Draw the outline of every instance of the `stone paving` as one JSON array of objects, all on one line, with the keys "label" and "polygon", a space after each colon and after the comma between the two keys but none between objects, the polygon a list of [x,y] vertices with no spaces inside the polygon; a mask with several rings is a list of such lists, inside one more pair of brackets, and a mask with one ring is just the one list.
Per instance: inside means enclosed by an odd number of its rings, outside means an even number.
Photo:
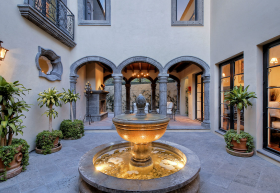
[{"label": "stone paving", "polygon": [[[176,115],[175,118],[175,122],[174,119],[171,119],[169,123],[168,129],[172,129],[179,130],[184,129],[182,130],[188,129],[186,130],[192,129],[190,130],[201,129],[206,129],[200,125],[202,123],[196,120],[192,120],[189,118],[185,116],[180,115]],[[106,118],[101,121],[93,122],[90,126],[88,122],[85,122],[85,130],[103,130],[112,129],[112,119],[114,116],[114,114],[113,113],[109,113],[107,118]]]},{"label": "stone paving", "polygon": [[[257,156],[246,158],[235,157],[226,153],[224,139],[210,132],[169,132],[165,133],[162,139],[180,144],[192,150],[199,156],[201,163],[201,167],[200,176],[201,180],[200,187],[200,193],[276,193],[280,193],[280,168],[268,162]],[[83,138],[76,140],[61,140],[63,146],[62,150],[56,153],[48,155],[41,155],[34,152],[30,152],[30,164],[26,171],[11,179],[0,183],[0,193],[78,193],[78,182],[79,176],[77,168],[80,157],[89,150],[95,147],[108,142],[122,140],[115,131],[98,131],[96,132],[87,132]]]}]

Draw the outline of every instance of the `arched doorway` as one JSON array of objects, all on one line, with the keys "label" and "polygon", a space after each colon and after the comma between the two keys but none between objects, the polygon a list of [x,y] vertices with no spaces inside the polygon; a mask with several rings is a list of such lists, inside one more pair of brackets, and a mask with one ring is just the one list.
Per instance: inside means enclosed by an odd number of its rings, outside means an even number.
[{"label": "arched doorway", "polygon": [[[201,94],[200,98],[204,98],[203,103],[203,122],[200,124],[205,128],[210,129],[210,118],[209,100],[210,94],[209,96],[210,80],[210,69],[209,65],[202,60],[198,58],[190,56],[184,56],[173,59],[165,65],[163,73],[169,74],[169,77],[176,77],[178,82],[178,95],[177,93],[179,103],[185,104],[185,99],[181,97],[181,93],[189,90],[188,94],[190,98],[189,109],[189,115],[191,119],[195,119],[197,109],[195,103],[200,104],[201,101],[194,101],[200,97],[195,97],[198,92],[196,92],[197,88],[195,80],[197,74],[200,73],[202,74],[203,82],[203,86],[204,90],[203,95]],[[186,114],[180,110],[180,104],[179,104],[177,113]],[[185,80],[188,79],[188,85],[186,85]],[[202,107],[200,110],[202,111]],[[185,92],[184,96],[185,98]]]},{"label": "arched doorway", "polygon": [[[100,116],[97,116],[96,113],[91,113],[87,111],[93,110],[98,111],[105,111],[103,106],[107,103],[102,103],[103,99],[96,102],[89,102],[96,108],[87,108],[88,102],[84,94],[84,88],[86,83],[90,81],[93,91],[97,91],[97,94],[104,98],[102,94],[102,87],[104,83],[104,78],[112,75],[116,68],[115,64],[108,60],[102,57],[96,56],[88,56],[83,58],[82,58],[73,63],[70,67],[70,89],[76,93],[80,93],[80,100],[76,102],[79,104],[73,103],[73,111],[74,119],[78,118],[83,119],[84,114],[92,114],[93,117],[96,116],[96,119],[100,119],[104,118],[103,114],[106,114],[106,112],[100,113]],[[101,103],[98,102],[101,101]],[[92,97],[95,98],[97,97]],[[106,105],[105,108],[106,110]]]}]

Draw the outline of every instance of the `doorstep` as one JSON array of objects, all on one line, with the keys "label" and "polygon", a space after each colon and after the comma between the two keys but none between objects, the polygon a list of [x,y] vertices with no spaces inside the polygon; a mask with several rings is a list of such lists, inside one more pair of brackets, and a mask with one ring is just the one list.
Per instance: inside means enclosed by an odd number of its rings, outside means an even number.
[{"label": "doorstep", "polygon": [[280,157],[272,153],[270,153],[270,152],[263,149],[259,149],[258,151],[257,149],[257,155],[264,158],[267,158],[272,161],[276,163],[273,163],[279,166],[280,166]]}]

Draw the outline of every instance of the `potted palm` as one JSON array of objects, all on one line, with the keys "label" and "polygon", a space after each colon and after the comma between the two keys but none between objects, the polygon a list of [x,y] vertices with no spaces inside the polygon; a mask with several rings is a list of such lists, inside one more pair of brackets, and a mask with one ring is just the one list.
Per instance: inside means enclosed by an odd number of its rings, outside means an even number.
[{"label": "potted palm", "polygon": [[62,99],[65,104],[70,103],[71,120],[63,120],[60,126],[60,130],[62,131],[64,138],[65,139],[76,139],[81,138],[84,134],[84,124],[82,120],[74,120],[73,108],[72,104],[73,102],[77,102],[77,100],[81,98],[79,98],[79,93],[75,94],[73,90],[72,92],[69,88],[67,92],[64,88],[63,90],[64,90]]},{"label": "potted palm", "polygon": [[[54,106],[59,107],[63,104],[61,104],[63,93],[59,93],[55,88],[50,88],[48,89],[43,91],[38,94],[39,96],[37,100],[40,107],[41,109],[44,105],[49,109],[44,113],[48,118],[49,116],[49,127],[48,131],[44,131],[38,134],[36,140],[36,152],[45,154],[48,153],[53,153],[60,150],[62,147],[60,143],[59,144],[59,139],[63,137],[62,132],[60,131],[53,131],[52,126],[52,118],[54,118],[58,116],[58,112],[54,110]],[[50,151],[50,147],[54,147],[51,149]]]},{"label": "potted palm", "polygon": [[240,121],[241,111],[243,108],[247,108],[249,106],[253,106],[249,99],[256,98],[257,98],[255,92],[248,92],[249,85],[244,90],[241,84],[239,87],[235,86],[230,92],[226,92],[224,102],[229,102],[230,107],[231,106],[236,106],[237,112],[237,130],[229,130],[224,136],[227,147],[228,152],[231,153],[230,150],[235,150],[233,151],[238,153],[232,153],[239,156],[238,152],[241,153],[240,155],[242,156],[242,153],[250,153],[250,155],[253,155],[253,151],[254,145],[253,138],[250,134],[243,131],[240,131]]},{"label": "potted palm", "polygon": [[30,105],[25,102],[22,97],[27,92],[32,89],[27,89],[21,84],[17,81],[12,83],[7,82],[1,75],[0,78],[0,103],[1,107],[0,126],[0,180],[5,180],[12,177],[18,175],[21,171],[25,171],[28,164],[29,156],[29,146],[25,140],[21,139],[13,139],[13,136],[20,134],[22,135],[23,133],[22,129],[25,128],[22,121],[21,117],[26,117],[23,115],[23,111],[28,111]]}]

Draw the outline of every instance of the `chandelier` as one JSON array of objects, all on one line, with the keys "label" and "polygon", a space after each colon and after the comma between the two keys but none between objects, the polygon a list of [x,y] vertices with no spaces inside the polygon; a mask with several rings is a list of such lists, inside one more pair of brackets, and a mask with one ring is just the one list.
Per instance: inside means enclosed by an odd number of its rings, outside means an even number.
[{"label": "chandelier", "polygon": [[150,75],[148,74],[150,73],[146,73],[141,72],[137,73],[133,73],[132,76],[135,77],[140,78],[144,78]]}]

